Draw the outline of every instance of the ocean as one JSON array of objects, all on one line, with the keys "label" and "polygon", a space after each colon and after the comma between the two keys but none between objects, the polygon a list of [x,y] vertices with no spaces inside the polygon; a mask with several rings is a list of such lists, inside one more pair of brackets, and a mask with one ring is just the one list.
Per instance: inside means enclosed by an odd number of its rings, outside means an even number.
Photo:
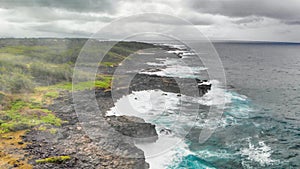
[{"label": "ocean", "polygon": [[[300,168],[300,97],[299,93],[300,87],[300,45],[289,43],[274,43],[221,42],[213,44],[220,57],[226,74],[226,84],[222,84],[214,79],[208,79],[213,88],[202,97],[194,98],[156,90],[136,91],[118,100],[113,108],[106,113],[110,115],[132,115],[143,118],[146,122],[150,122],[156,125],[156,129],[159,134],[159,139],[154,143],[137,143],[136,145],[145,152],[146,160],[150,165],[150,169],[174,169],[239,168]],[[153,59],[149,59],[144,63],[150,67],[159,68],[157,72],[145,70],[141,73],[155,74],[174,77],[207,79],[207,69],[203,66],[186,66],[185,62],[194,63],[198,57],[182,45],[178,50],[183,50],[182,58],[160,56]],[[206,123],[207,113],[210,107],[218,108],[225,102],[225,107],[222,118],[214,120],[214,124]],[[199,143],[199,134],[204,129],[217,125],[217,127],[211,136],[203,143]],[[125,100],[129,100],[136,111],[127,111],[123,109]],[[151,58],[151,53],[157,55],[154,51],[147,51]],[[200,105],[196,111],[194,105]]]}]

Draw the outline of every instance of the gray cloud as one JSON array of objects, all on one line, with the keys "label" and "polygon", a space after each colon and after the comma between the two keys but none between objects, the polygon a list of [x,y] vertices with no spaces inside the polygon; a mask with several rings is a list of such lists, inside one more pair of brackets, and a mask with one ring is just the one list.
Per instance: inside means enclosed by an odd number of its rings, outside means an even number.
[{"label": "gray cloud", "polygon": [[71,11],[84,12],[99,12],[114,13],[115,11],[114,5],[116,5],[117,1],[113,0],[53,0],[49,1],[45,0],[2,0],[0,3],[0,7],[5,8],[9,8],[9,9],[13,8],[24,7],[39,7],[56,8],[63,9]]},{"label": "gray cloud", "polygon": [[[3,37],[28,37],[32,36],[36,37],[47,36],[64,37],[89,36],[100,28],[112,21],[119,18],[145,12],[159,12],[183,18],[190,22],[200,29],[205,34],[211,38],[222,39],[242,39],[263,40],[300,41],[300,0],[198,0],[152,0],[148,1],[138,0],[0,0],[0,36]],[[142,29],[135,26],[139,22],[143,22],[150,26],[157,27],[171,26],[178,27],[183,26],[187,23],[163,17],[150,16],[137,19],[128,23],[130,29]],[[121,33],[126,30],[120,28],[116,28]]]},{"label": "gray cloud", "polygon": [[183,18],[171,17],[162,15],[158,17],[159,16],[154,16],[150,14],[151,15],[145,16],[141,16],[136,19],[129,22],[145,22],[158,24],[175,25],[186,25],[192,23],[190,24],[199,25],[209,25],[213,24],[213,21],[206,17],[207,18],[191,16]]},{"label": "gray cloud", "polygon": [[234,22],[234,23],[239,24],[244,24],[255,23],[264,21],[264,18],[263,17],[259,17],[249,16],[251,17],[247,17],[240,19],[239,19],[235,21]]},{"label": "gray cloud", "polygon": [[206,17],[200,17],[196,15],[194,16],[187,16],[186,19],[190,22],[195,25],[212,25],[214,24],[214,20],[212,18]]},{"label": "gray cloud", "polygon": [[47,24],[37,25],[32,25],[27,27],[27,29],[32,30],[39,32],[41,32],[45,34],[46,37],[48,33],[62,34],[66,36],[72,36],[87,37],[92,35],[92,33],[87,31],[75,30],[71,28],[73,27],[65,27],[56,23],[45,23]]},{"label": "gray cloud", "polygon": [[68,11],[62,10],[64,11],[59,11],[55,8],[37,7],[31,7],[29,8],[19,8],[16,10],[11,10],[7,11],[7,18],[6,20],[10,22],[16,22],[20,23],[25,22],[46,22],[58,20],[74,20],[83,22],[98,21],[106,22],[110,22],[115,19],[114,17],[107,15],[93,15],[89,13],[79,12],[74,12]]},{"label": "gray cloud", "polygon": [[300,25],[300,20],[289,20],[287,21],[282,22],[286,24],[289,25]]},{"label": "gray cloud", "polygon": [[284,20],[300,20],[300,1],[298,0],[240,0],[219,0],[221,1],[215,0],[189,0],[185,3],[191,8],[199,12],[215,14],[223,15],[232,17],[236,17],[257,16],[261,16],[279,19]]}]

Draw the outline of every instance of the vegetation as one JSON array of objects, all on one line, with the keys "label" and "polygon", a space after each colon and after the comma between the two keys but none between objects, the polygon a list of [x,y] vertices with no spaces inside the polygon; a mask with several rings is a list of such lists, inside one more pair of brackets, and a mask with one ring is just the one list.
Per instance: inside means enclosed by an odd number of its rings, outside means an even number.
[{"label": "vegetation", "polygon": [[65,161],[69,160],[72,158],[69,156],[53,156],[55,157],[51,157],[43,159],[36,160],[36,163],[61,163]]},{"label": "vegetation", "polygon": [[26,132],[25,130],[20,130],[22,131],[4,133],[0,135],[0,168],[12,168],[25,169],[29,169],[33,168],[32,165],[28,164],[28,160],[26,159],[24,150],[22,150],[26,147],[26,143],[23,142],[22,137]]},{"label": "vegetation", "polygon": [[[95,88],[110,89],[112,77],[111,75],[97,75],[96,81],[82,80],[81,82],[72,84],[73,68],[81,49],[85,43],[87,39],[0,39],[0,104],[0,133],[8,132],[26,129],[30,128],[34,126],[47,125],[60,126],[62,122],[54,113],[44,108],[43,105],[51,103],[53,99],[59,97],[59,92],[63,90],[69,91],[76,90],[74,91],[87,90]],[[106,54],[99,66],[106,67],[113,67],[117,65],[126,57],[137,50],[152,47],[152,45],[135,42],[119,42]],[[89,46],[87,54],[97,57],[97,52],[101,51],[101,47],[109,43],[95,41]],[[80,72],[83,78],[87,76],[88,72]]]},{"label": "vegetation", "polygon": [[[26,158],[22,156],[22,149],[26,143],[19,145],[22,141],[22,136],[30,129],[34,127],[38,130],[49,132],[53,134],[57,133],[57,128],[65,123],[55,115],[55,113],[45,108],[47,105],[51,104],[52,100],[59,97],[61,91],[70,91],[75,90],[77,91],[98,88],[109,90],[111,86],[112,75],[97,75],[95,81],[81,79],[82,81],[72,84],[73,69],[77,58],[87,39],[0,39],[0,150],[0,168],[11,168],[15,166],[19,168],[33,168],[27,163]],[[129,42],[119,42],[106,54],[99,66],[108,69],[117,65],[125,58],[132,53],[140,49],[148,48],[153,46],[145,43]],[[70,159],[70,156],[58,156],[37,160],[36,163],[60,163]],[[106,43],[96,41],[88,50],[88,55],[98,57],[99,46]],[[88,73],[83,71],[79,72],[83,77],[87,77]],[[16,155],[11,149],[18,150]],[[11,136],[11,139],[5,139]],[[26,160],[19,159],[21,157]]]},{"label": "vegetation", "polygon": [[[14,39],[1,39],[0,44],[0,91],[11,93],[19,93],[32,92],[36,86],[46,86],[64,82],[72,82],[73,68],[77,58],[82,48],[86,41],[86,39]],[[143,43],[133,42],[119,42],[106,54],[99,66],[108,67],[113,67],[119,64],[124,58],[137,50],[152,47],[152,45]],[[105,46],[105,42],[96,42],[88,47],[88,55],[97,57],[100,50],[101,52],[101,46]],[[99,82],[95,83],[99,85]]]},{"label": "vegetation", "polygon": [[11,102],[6,109],[1,111],[0,114],[0,134],[2,133],[27,129],[33,126],[35,126],[41,124],[50,124],[55,126],[59,126],[62,124],[62,120],[61,120],[55,116],[52,112],[47,109],[42,108],[40,103],[34,102],[27,102],[21,99],[18,99]]}]

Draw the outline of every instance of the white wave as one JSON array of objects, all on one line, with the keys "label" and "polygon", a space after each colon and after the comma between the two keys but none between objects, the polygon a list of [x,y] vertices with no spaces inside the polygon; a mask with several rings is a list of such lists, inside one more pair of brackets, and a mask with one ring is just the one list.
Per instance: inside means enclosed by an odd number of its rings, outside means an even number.
[{"label": "white wave", "polygon": [[181,55],[186,56],[192,56],[197,54],[193,52],[192,52],[185,52]]},{"label": "white wave", "polygon": [[188,48],[184,45],[173,44],[169,44],[165,43],[166,44],[161,44],[159,45],[168,46],[169,47],[178,49],[183,50]]},{"label": "white wave", "polygon": [[[177,96],[177,94],[173,93],[164,92],[160,90],[148,90],[144,91],[134,92],[128,96],[124,96],[115,103],[115,107],[111,108],[107,113],[107,115],[126,115],[139,117],[143,118],[146,122],[152,122],[156,120],[161,120],[156,125],[156,129],[158,133],[159,133],[160,129],[169,127],[167,121],[170,120],[170,124],[175,124],[177,117],[175,113],[174,109],[178,109],[180,101],[180,97]],[[159,134],[158,139],[155,143],[150,143],[136,144],[137,147],[143,150],[145,154],[146,160],[150,165],[150,169],[164,169],[168,165],[173,163],[179,156],[183,156],[191,154],[183,140],[173,134],[167,135]],[[178,128],[181,128],[186,121],[192,119],[187,119],[185,120],[181,119],[181,124],[178,124]],[[164,118],[165,115],[171,114],[171,117]],[[172,127],[172,132],[176,131],[176,127]],[[160,119],[160,115],[162,118]]]},{"label": "white wave", "polygon": [[162,76],[171,77],[187,78],[185,77],[199,78],[199,74],[202,73],[200,72],[208,69],[204,67],[192,67],[184,64],[184,62],[180,60],[176,59],[161,59],[159,63],[151,62],[146,63],[150,66],[165,66],[165,67],[160,69],[160,70],[154,72],[145,70],[140,72],[140,73],[145,74]]},{"label": "white wave", "polygon": [[211,81],[206,81],[208,82],[202,82],[198,85],[212,85]]},{"label": "white wave", "polygon": [[182,50],[170,50],[172,51],[168,51],[165,53],[170,53],[182,56],[193,56],[197,54],[195,53],[190,51]]},{"label": "white wave", "polygon": [[[182,95],[179,97],[174,93],[164,92],[160,90],[150,90],[134,92],[131,94],[123,97],[116,102],[115,106],[107,112],[107,115],[127,115],[140,117],[144,119],[149,122],[153,122],[158,123],[154,121],[159,119],[161,123],[166,123],[171,124],[175,122],[184,124],[188,122],[193,122],[199,115],[194,111],[189,109],[193,107],[197,108],[199,104],[207,106],[213,106],[218,107],[219,111],[223,111],[223,108],[234,107],[233,105],[226,106],[231,103],[233,99],[238,99],[243,100],[247,98],[241,95],[237,95],[229,92],[222,88],[218,81],[212,80],[214,81],[209,81],[212,85],[211,89],[204,96],[195,98],[193,97]],[[226,116],[218,121],[220,126],[225,127],[227,123],[233,124],[234,120],[231,116],[237,117],[248,117],[249,107],[244,107],[240,108],[238,104],[235,108],[229,111],[230,116]],[[210,123],[204,119],[204,121],[199,122],[198,126],[207,127]],[[216,121],[212,121],[211,125],[215,127]],[[194,125],[193,123],[190,125]]]},{"label": "white wave", "polygon": [[130,95],[124,96],[115,103],[115,107],[112,108],[105,114],[110,115],[124,115],[135,116],[143,118],[147,121],[148,121],[154,118],[154,116],[161,114],[165,111],[170,111],[175,108],[177,108],[179,103],[179,99],[175,93],[170,93],[164,92],[160,90],[145,90],[147,91],[142,91],[134,92]]},{"label": "white wave", "polygon": [[164,66],[166,64],[162,63],[150,62],[145,63],[150,66]]},{"label": "white wave", "polygon": [[218,158],[229,159],[233,158],[231,159],[235,158],[235,155],[231,153],[229,153],[225,150],[221,150],[211,151],[204,149],[205,150],[201,150],[196,152],[198,156],[199,156],[205,159],[210,158]]},{"label": "white wave", "polygon": [[143,150],[145,154],[146,160],[150,165],[150,169],[162,169],[167,168],[168,165],[173,164],[174,164],[176,160],[181,159],[181,157],[185,156],[189,154],[194,154],[188,150],[187,144],[181,139],[173,136],[159,135],[159,139],[154,143],[140,144],[136,144],[137,147]]},{"label": "white wave", "polygon": [[256,162],[260,164],[260,166],[265,166],[274,164],[274,163],[278,161],[271,158],[272,152],[273,152],[271,148],[262,141],[259,141],[258,145],[256,146],[251,143],[250,138],[248,138],[249,147],[241,149],[240,152],[243,158],[244,156],[245,158],[242,163],[245,168],[252,168],[251,165],[250,163],[249,165],[249,161],[252,162],[250,161]]},{"label": "white wave", "polygon": [[137,54],[146,55],[154,55],[156,53],[144,52],[137,52]]},{"label": "white wave", "polygon": [[226,92],[220,85],[219,81],[213,80],[209,82],[212,84],[211,88],[204,96],[199,99],[198,103],[209,106],[216,105],[221,106],[231,102],[231,95]]},{"label": "white wave", "polygon": [[167,51],[167,53],[171,53],[176,54],[184,53],[186,51],[180,50],[174,50],[170,51]]},{"label": "white wave", "polygon": [[[115,107],[111,108],[107,113],[107,115],[125,115],[134,116],[142,118],[147,122],[156,124],[156,129],[158,133],[161,129],[166,128],[171,129],[174,134],[168,135],[159,134],[159,138],[157,142],[144,144],[135,144],[145,152],[146,160],[152,169],[157,169],[166,168],[167,165],[176,163],[184,156],[193,153],[189,151],[186,143],[180,139],[180,136],[185,134],[189,129],[195,125],[201,128],[207,128],[218,125],[217,127],[226,127],[229,123],[227,118],[232,118],[231,116],[222,118],[217,121],[209,121],[205,120],[197,122],[198,114],[198,110],[196,114],[189,110],[191,104],[200,104],[208,106],[220,106],[223,104],[230,104],[233,99],[247,99],[246,97],[233,94],[223,89],[218,81],[211,81],[212,89],[202,97],[197,98],[181,95],[180,97],[174,93],[164,92],[160,90],[156,90],[136,91],[129,95],[124,96],[115,103]],[[213,156],[212,154],[205,154],[206,152],[199,152],[199,154],[204,157]]]},{"label": "white wave", "polygon": [[155,62],[147,62],[146,64],[150,66],[168,66],[176,64],[178,61],[177,59],[161,58],[156,58],[155,60],[159,61],[159,63]]}]

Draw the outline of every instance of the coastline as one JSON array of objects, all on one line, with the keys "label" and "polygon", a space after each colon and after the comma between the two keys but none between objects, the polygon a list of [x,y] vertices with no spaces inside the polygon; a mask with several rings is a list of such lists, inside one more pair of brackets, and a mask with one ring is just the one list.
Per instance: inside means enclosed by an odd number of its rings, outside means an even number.
[{"label": "coastline", "polygon": [[[183,61],[195,62],[195,57],[189,56],[188,51],[182,52],[174,48],[162,47],[160,52],[156,56],[154,50],[149,48],[148,44],[138,43],[138,47],[146,47],[146,49],[138,51],[133,42],[120,43],[104,62],[99,64],[103,72],[97,75],[96,83],[89,81],[72,85],[69,74],[74,63],[74,59],[80,49],[80,44],[84,44],[84,40],[52,39],[45,41],[41,39],[31,39],[18,41],[11,39],[1,39],[0,61],[4,69],[1,70],[0,113],[0,143],[1,152],[0,168],[102,168],[181,168],[200,168],[208,165],[219,168],[223,166],[241,168],[254,167],[279,167],[298,166],[297,155],[297,132],[294,128],[297,118],[291,114],[275,117],[277,108],[281,108],[280,99],[293,99],[299,83],[294,78],[295,69],[289,69],[288,64],[282,65],[279,61],[282,57],[278,55],[273,56],[274,51],[286,52],[286,61],[290,64],[299,60],[294,57],[298,50],[290,44],[288,48],[283,45],[260,45],[262,50],[256,51],[256,45],[221,43],[216,44],[216,48],[221,52],[227,72],[229,88],[214,80],[202,84],[212,85],[208,93],[199,98],[187,97],[183,94],[175,94],[181,88],[173,84],[182,78],[196,78],[205,79],[202,74],[191,75],[186,67],[178,62]],[[100,109],[104,111],[101,115],[114,129],[126,136],[145,137],[149,134],[155,139],[146,143],[122,142],[123,137],[111,133],[107,138],[91,138],[74,110],[74,105],[72,97],[72,87],[85,99],[90,99],[83,93],[96,91],[96,97]],[[119,59],[126,59],[127,54],[142,55],[145,63],[151,68],[145,68],[144,64],[137,65],[141,73],[136,75],[128,91],[123,88],[127,85],[112,86],[113,76],[118,65],[124,66]],[[225,93],[226,106],[222,119],[212,122],[218,124],[218,128],[204,146],[197,144],[197,137],[202,128],[211,127],[205,121],[209,106],[218,107],[221,99]],[[108,131],[106,126],[94,122],[100,119],[93,115],[91,107],[88,103],[83,105],[84,113],[91,115],[86,120],[91,120],[90,131],[94,131],[95,136],[103,130]],[[174,150],[153,158],[153,150],[166,148],[164,142],[173,143],[169,140],[159,142],[161,138],[175,138],[185,138],[180,144],[176,145]],[[124,98],[130,99],[132,106],[144,114],[128,111],[113,112],[117,104],[121,103]],[[129,159],[122,158],[112,151],[105,151],[105,146],[116,147],[117,153],[139,154],[140,159]],[[199,117],[191,118],[189,103],[200,105]],[[184,111],[180,111],[175,103],[181,99],[184,103]],[[281,96],[277,89],[278,87],[292,95]],[[279,80],[270,84],[266,77],[274,77]],[[185,135],[182,131],[194,126],[189,135]],[[285,110],[295,113],[298,109],[288,106]],[[288,136],[282,129],[283,125],[290,127]],[[275,98],[275,105],[266,102],[269,98]],[[236,69],[237,64],[243,65],[247,70]],[[127,61],[141,63],[139,57]],[[21,81],[27,85],[17,88]],[[123,76],[130,78],[136,71],[132,71],[128,76]],[[157,57],[155,61],[146,60],[152,57]],[[285,147],[286,143],[290,145],[288,152]],[[279,128],[267,129],[271,126],[278,126]],[[262,65],[256,65],[257,61],[261,61]],[[24,74],[20,75],[18,70],[22,70]],[[205,69],[200,66],[196,71]],[[169,108],[161,107],[166,103]],[[177,117],[177,112],[183,115]],[[31,88],[30,83],[36,84]],[[198,123],[191,123],[196,119]],[[129,46],[130,50],[124,50]],[[277,139],[282,141],[273,141]]]},{"label": "coastline", "polygon": [[[58,168],[62,167],[91,168],[103,167],[120,168],[149,168],[149,164],[146,163],[144,153],[133,143],[131,144],[125,143],[121,140],[113,138],[107,138],[105,142],[106,146],[116,146],[116,142],[124,147],[119,148],[125,151],[133,151],[139,153],[141,158],[135,158],[128,159],[116,156],[104,150],[101,150],[101,143],[103,147],[103,139],[100,144],[100,147],[96,140],[91,140],[85,133],[82,123],[78,121],[73,105],[71,93],[66,92],[61,94],[59,98],[55,99],[53,104],[48,108],[52,111],[55,112],[58,117],[65,121],[70,122],[67,124],[63,124],[61,128],[57,132],[56,136],[50,135],[42,131],[37,131],[33,130],[25,136],[25,141],[33,143],[28,147],[27,151],[35,156],[35,158],[44,158],[50,156],[65,155],[69,155],[73,157],[72,159],[61,164],[55,164],[51,163],[45,164],[38,164],[37,168]],[[155,125],[147,123],[142,119],[128,116],[106,116],[103,114],[113,127],[118,128],[118,131],[125,131],[125,135],[133,137],[147,137],[152,136],[157,137],[157,131],[155,131]],[[131,84],[130,93],[134,91],[140,91],[148,89],[160,89],[168,92],[179,93],[178,86],[173,78],[146,74],[138,74],[133,80]],[[103,113],[107,112],[111,107],[112,109],[114,103],[111,97],[111,93],[110,91],[98,89],[95,93],[99,107]],[[199,88],[201,92],[198,94],[202,95],[208,91],[211,85],[205,87]],[[115,71],[111,67],[110,70],[102,73],[110,73]],[[135,134],[140,132],[135,131],[137,129],[144,132],[140,135]],[[119,93],[123,93],[121,88]],[[90,106],[85,105],[87,109]],[[101,125],[98,126],[101,131]],[[129,129],[127,125],[131,125]],[[156,142],[155,138],[152,142]],[[32,160],[31,163],[35,163]],[[117,97],[122,97],[121,95]]]}]

